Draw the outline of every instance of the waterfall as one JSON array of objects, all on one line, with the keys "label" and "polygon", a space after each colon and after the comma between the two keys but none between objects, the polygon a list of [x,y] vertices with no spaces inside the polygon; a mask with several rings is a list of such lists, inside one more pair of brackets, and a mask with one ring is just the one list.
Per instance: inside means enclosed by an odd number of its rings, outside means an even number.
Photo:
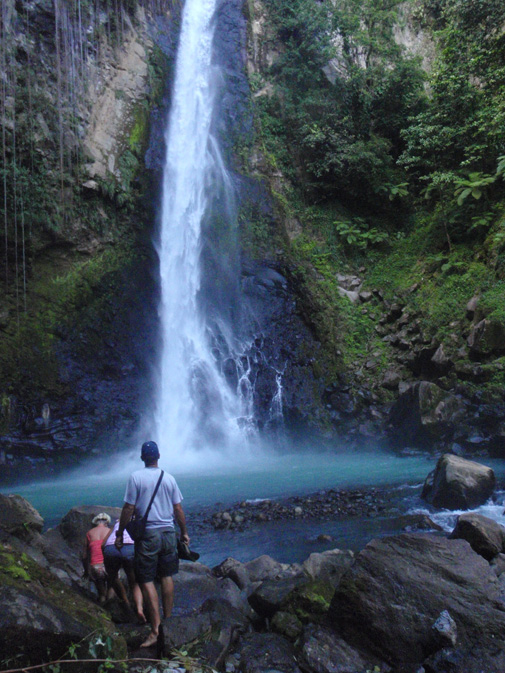
[{"label": "waterfall", "polygon": [[[202,449],[219,449],[220,454],[227,448],[242,446],[254,427],[251,408],[251,384],[247,377],[248,366],[237,353],[233,332],[224,317],[226,312],[208,310],[202,270],[203,229],[217,220],[231,231],[236,227],[236,209],[232,183],[226,170],[217,139],[212,132],[212,121],[221,78],[219,68],[214,64],[212,51],[216,0],[185,0],[172,100],[166,134],[166,159],[163,178],[162,208],[158,250],[160,263],[161,297],[159,312],[162,334],[162,351],[159,369],[159,386],[155,415],[155,436],[163,450],[183,461],[194,459]],[[223,374],[224,361],[231,362],[232,376]],[[219,286],[223,284],[218,277],[206,286]],[[226,300],[218,298],[217,304],[226,304]]]}]

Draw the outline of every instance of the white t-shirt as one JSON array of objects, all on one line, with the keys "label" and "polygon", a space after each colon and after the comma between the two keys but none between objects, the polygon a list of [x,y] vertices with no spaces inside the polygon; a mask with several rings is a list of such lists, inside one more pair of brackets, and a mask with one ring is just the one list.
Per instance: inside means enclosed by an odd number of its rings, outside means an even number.
[{"label": "white t-shirt", "polygon": [[[147,523],[147,529],[174,527],[173,505],[180,504],[183,498],[181,493],[173,476],[165,472],[149,513]],[[126,489],[124,499],[126,503],[135,505],[136,512],[142,517],[145,513],[161,473],[161,468],[146,467],[131,474]]]},{"label": "white t-shirt", "polygon": [[[110,535],[105,543],[104,547],[109,546],[113,546],[115,543],[116,535],[119,525],[119,519],[117,519],[113,528]],[[130,536],[126,530],[124,530],[123,535],[123,545],[133,545],[134,543],[133,539]]]}]

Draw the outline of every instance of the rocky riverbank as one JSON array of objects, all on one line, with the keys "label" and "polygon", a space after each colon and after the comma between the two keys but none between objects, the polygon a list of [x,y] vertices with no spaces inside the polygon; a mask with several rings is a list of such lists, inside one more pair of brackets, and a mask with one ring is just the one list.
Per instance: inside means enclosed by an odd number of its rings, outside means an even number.
[{"label": "rocky riverbank", "polygon": [[[312,554],[301,563],[280,563],[266,554],[243,563],[228,557],[211,569],[200,563],[182,562],[175,578],[176,598],[173,616],[164,622],[164,640],[152,649],[138,650],[148,627],[137,624],[128,608],[113,598],[102,610],[97,606],[93,589],[83,577],[79,551],[93,515],[102,510],[117,518],[120,509],[95,506],[72,508],[55,528],[43,532],[43,519],[21,496],[0,496],[0,596],[3,607],[0,623],[0,656],[2,668],[11,670],[50,662],[61,670],[95,671],[99,665],[141,673],[153,670],[153,659],[167,658],[156,662],[156,670],[184,672],[206,670],[247,673],[362,673],[373,671],[380,673],[495,673],[505,667],[505,531],[499,524],[477,514],[462,514],[451,536],[419,530],[436,527],[425,517],[404,518],[409,532],[372,541],[357,553],[341,548]],[[323,517],[338,509],[338,515],[380,511],[388,506],[387,488],[349,491],[325,491],[310,496],[258,503],[240,503],[224,511],[209,512],[205,526],[244,526],[255,517]],[[495,480],[485,467],[444,455],[430,481],[436,487],[449,472],[454,477],[443,482],[448,493],[462,488],[468,496]]]}]

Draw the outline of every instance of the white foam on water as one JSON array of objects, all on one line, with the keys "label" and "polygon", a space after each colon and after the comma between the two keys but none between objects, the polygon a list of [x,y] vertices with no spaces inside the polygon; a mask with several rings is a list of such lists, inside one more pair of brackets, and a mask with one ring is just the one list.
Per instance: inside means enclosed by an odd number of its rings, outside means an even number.
[{"label": "white foam on water", "polygon": [[410,514],[424,514],[428,516],[446,532],[452,532],[456,524],[459,515],[471,512],[485,516],[497,522],[505,527],[505,491],[496,491],[492,499],[490,499],[484,504],[471,510],[449,510],[445,509],[437,510],[427,507],[413,507],[407,512]]}]

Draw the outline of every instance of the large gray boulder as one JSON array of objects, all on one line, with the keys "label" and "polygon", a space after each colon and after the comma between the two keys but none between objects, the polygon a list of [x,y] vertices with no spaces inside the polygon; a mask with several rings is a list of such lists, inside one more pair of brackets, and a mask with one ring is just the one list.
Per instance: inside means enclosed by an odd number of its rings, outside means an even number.
[{"label": "large gray boulder", "polygon": [[219,578],[229,578],[238,586],[240,590],[249,590],[252,584],[244,564],[235,559],[228,557],[220,564],[212,569],[214,575]]},{"label": "large gray boulder", "polygon": [[469,542],[473,550],[489,561],[505,550],[505,529],[497,522],[487,517],[474,513],[466,513],[459,516],[455,527],[450,537],[453,539],[463,539]]},{"label": "large gray boulder", "polygon": [[250,628],[250,624],[244,614],[235,608],[227,600],[209,599],[194,613],[171,617],[164,622],[164,632],[165,648],[167,652],[173,648],[181,649],[185,644],[199,642],[199,654],[210,666],[221,667],[224,657],[232,644],[236,641],[240,634],[247,632]]},{"label": "large gray boulder", "polygon": [[418,381],[402,391],[391,410],[389,419],[391,436],[403,445],[426,446],[431,446],[434,440],[440,440],[451,436],[454,429],[464,416],[465,410],[464,406],[458,398],[429,381]]},{"label": "large gray boulder", "polygon": [[0,602],[2,606],[0,613],[0,659],[4,664],[7,660],[15,661],[18,666],[28,662],[36,664],[59,658],[71,644],[79,644],[78,656],[89,656],[89,646],[98,644],[90,642],[90,637],[105,643],[110,635],[111,650],[106,651],[98,647],[98,657],[124,658],[126,654],[126,644],[122,637],[114,635],[115,629],[109,618],[97,605],[69,587],[25,553],[19,553],[9,545],[0,545]]},{"label": "large gray boulder", "polygon": [[42,660],[48,651],[58,656],[65,651],[67,647],[82,640],[88,635],[89,631],[86,626],[60,606],[50,603],[27,588],[8,586],[0,586],[0,599],[2,606],[0,613],[0,659],[4,661],[11,656],[26,656],[31,661]]},{"label": "large gray boulder", "polygon": [[92,520],[98,513],[105,512],[111,517],[112,524],[120,516],[121,508],[98,505],[83,505],[72,508],[62,519],[57,528],[63,538],[72,550],[80,553],[85,543],[85,538],[87,531],[93,527]]},{"label": "large gray boulder", "polygon": [[303,570],[311,579],[328,583],[335,587],[337,586],[343,574],[352,564],[354,560],[354,553],[349,550],[334,549],[319,553],[313,553],[306,559],[302,565]]},{"label": "large gray boulder", "polygon": [[439,460],[434,471],[429,474],[423,487],[422,496],[427,502],[439,508],[454,509],[470,509],[485,503],[492,494],[496,485],[496,479],[493,470],[488,467],[452,454],[444,454]]},{"label": "large gray boulder", "polygon": [[440,641],[432,627],[443,612],[447,611],[456,624],[459,647],[471,648],[479,645],[481,651],[487,652],[482,671],[493,671],[494,657],[504,650],[505,607],[499,599],[499,584],[495,574],[486,561],[472,550],[465,540],[451,540],[430,534],[411,533],[372,541],[357,556],[355,563],[343,577],[334,595],[328,615],[329,621],[350,644],[393,664],[416,663],[421,662],[440,648]]},{"label": "large gray boulder", "polygon": [[242,673],[300,673],[293,644],[279,634],[271,633],[252,633],[246,635],[242,640],[237,651],[239,658],[239,668]]},{"label": "large gray boulder", "polygon": [[241,591],[230,578],[217,578],[209,568],[199,563],[181,562],[179,573],[174,576],[175,594],[174,615],[184,615],[200,609],[204,603],[210,599],[225,600],[238,610],[247,615],[251,612],[247,600],[246,593]]},{"label": "large gray boulder", "polygon": [[244,567],[248,575],[250,582],[262,581],[268,579],[276,579],[286,575],[286,566],[267,555],[263,555],[244,564]]},{"label": "large gray boulder", "polygon": [[310,624],[305,628],[298,644],[298,655],[301,668],[316,673],[351,673],[378,670],[374,667],[380,663],[377,659],[364,655],[350,645],[335,633],[336,632],[328,627]]},{"label": "large gray boulder", "polygon": [[248,599],[250,605],[261,617],[272,617],[283,605],[288,597],[296,588],[302,584],[306,584],[309,580],[303,576],[292,578],[287,578],[276,580],[266,580],[259,585],[251,594]]},{"label": "large gray boulder", "polygon": [[486,318],[475,324],[472,328],[467,341],[471,351],[478,356],[487,355],[493,353],[497,353],[505,351],[505,324],[501,321],[494,318],[488,319]]},{"label": "large gray boulder", "polygon": [[270,622],[270,630],[279,634],[291,641],[296,641],[303,629],[303,623],[292,613],[279,610],[272,618]]},{"label": "large gray boulder", "polygon": [[62,536],[58,527],[45,532],[42,536],[42,546],[44,556],[49,564],[49,569],[63,581],[68,584],[77,583],[84,586],[82,579],[84,569],[81,556],[84,540],[81,541],[81,546],[77,548],[70,547]]},{"label": "large gray boulder", "polygon": [[44,522],[41,516],[28,501],[18,495],[0,495],[0,539],[9,544],[17,555],[25,554],[42,567],[47,567],[52,573],[69,586],[81,585],[84,589],[84,584],[81,580],[83,571],[82,562],[78,554],[72,551],[56,528],[42,533]]},{"label": "large gray boulder", "polygon": [[502,673],[505,669],[505,651],[498,649],[490,660],[489,651],[478,646],[472,647],[467,647],[445,648],[437,652],[428,658],[423,662],[423,668],[426,673]]},{"label": "large gray boulder", "polygon": [[35,538],[39,536],[43,528],[44,522],[42,517],[26,499],[19,495],[13,494],[6,495],[0,494],[0,533],[3,539],[11,535],[17,537],[22,540],[30,542]]}]

